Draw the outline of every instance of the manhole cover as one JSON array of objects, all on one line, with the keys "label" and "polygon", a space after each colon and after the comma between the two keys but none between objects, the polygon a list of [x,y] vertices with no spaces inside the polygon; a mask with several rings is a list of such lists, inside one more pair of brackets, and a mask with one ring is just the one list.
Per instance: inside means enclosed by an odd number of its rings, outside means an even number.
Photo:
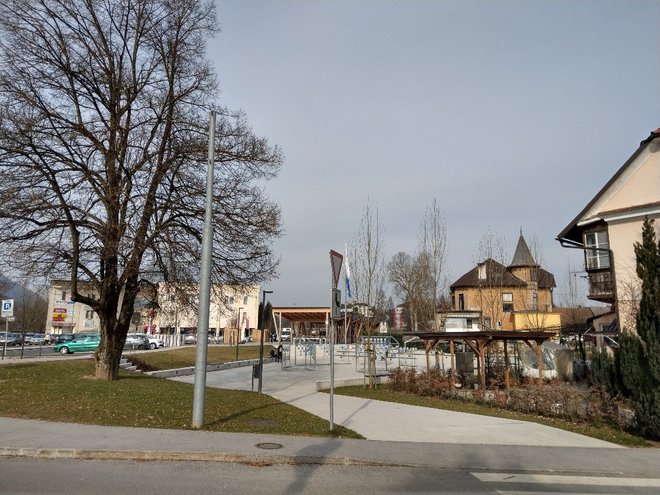
[{"label": "manhole cover", "polygon": [[272,450],[274,450],[282,448],[283,446],[282,444],[270,442],[266,442],[257,444],[256,443],[256,447],[263,449]]}]

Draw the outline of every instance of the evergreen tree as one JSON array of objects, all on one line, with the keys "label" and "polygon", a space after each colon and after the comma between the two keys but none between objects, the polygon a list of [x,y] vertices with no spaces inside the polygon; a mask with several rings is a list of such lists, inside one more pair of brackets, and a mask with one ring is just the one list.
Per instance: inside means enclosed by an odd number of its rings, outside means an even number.
[{"label": "evergreen tree", "polygon": [[642,233],[642,243],[636,243],[635,248],[637,263],[637,273],[642,282],[642,294],[639,311],[637,318],[637,332],[645,345],[647,370],[649,374],[649,378],[656,386],[660,386],[660,243],[656,243],[656,238],[654,226],[654,221],[647,218],[644,223]]},{"label": "evergreen tree", "polygon": [[590,376],[593,384],[603,386],[611,395],[615,395],[618,391],[617,376],[615,362],[610,356],[605,348],[602,348],[600,352],[595,353],[592,359],[591,366],[591,372]]},{"label": "evergreen tree", "polygon": [[660,245],[656,240],[654,221],[647,218],[644,222],[642,232],[642,243],[635,243],[635,250],[637,266],[637,273],[642,282],[642,295],[636,324],[637,336],[623,334],[619,353],[620,375],[624,387],[629,390],[635,404],[638,425],[642,434],[655,438],[660,438]]}]

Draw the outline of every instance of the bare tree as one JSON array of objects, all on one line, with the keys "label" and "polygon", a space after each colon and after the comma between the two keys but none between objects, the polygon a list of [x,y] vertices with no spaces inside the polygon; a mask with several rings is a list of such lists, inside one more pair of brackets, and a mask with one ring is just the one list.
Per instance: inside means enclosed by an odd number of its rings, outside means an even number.
[{"label": "bare tree", "polygon": [[[490,324],[491,328],[503,320],[502,287],[507,274],[506,267],[508,263],[504,239],[489,229],[481,237],[478,248],[478,262],[479,298],[479,305],[483,315],[490,315],[491,319]],[[488,322],[484,320],[484,326],[488,328]]]},{"label": "bare tree", "polygon": [[43,295],[21,286],[18,292],[18,295],[15,301],[16,311],[15,310],[16,323],[16,327],[21,329],[25,332],[44,332],[46,326],[48,303]]},{"label": "bare tree", "polygon": [[425,264],[428,269],[428,278],[430,286],[431,318],[435,330],[438,330],[438,321],[435,317],[442,296],[445,291],[445,270],[447,243],[446,223],[442,211],[439,207],[434,197],[432,204],[428,206],[420,230],[419,251],[423,253],[426,260]]},{"label": "bare tree", "polygon": [[[155,275],[167,279],[185,269],[188,276],[196,276],[204,221],[205,159],[208,114],[218,93],[215,74],[205,55],[206,39],[218,30],[213,3],[191,0],[107,0],[103,2],[59,0],[5,0],[0,6],[0,225],[5,233],[0,240],[12,264],[20,269],[71,280],[72,300],[89,305],[100,317],[102,340],[95,356],[97,378],[117,379],[119,361],[143,277]],[[213,277],[216,282],[253,283],[274,274],[277,263],[271,248],[272,238],[280,234],[280,209],[263,195],[263,181],[275,176],[281,163],[281,152],[253,134],[242,114],[215,107],[219,115],[216,137],[218,171],[214,180],[214,227]]]},{"label": "bare tree", "polygon": [[[378,210],[373,210],[368,202],[362,216],[360,226],[353,243],[351,251],[352,273],[352,282],[356,301],[367,306],[368,308],[377,310],[383,307],[385,303],[385,280],[384,249],[382,233],[382,226],[379,221]],[[370,317],[367,325],[371,325]]]},{"label": "bare tree", "polygon": [[432,290],[433,286],[429,258],[425,253],[419,253],[414,257],[404,252],[397,252],[387,266],[388,277],[396,295],[400,297],[407,307],[411,330],[419,331],[420,321],[425,323],[431,320],[431,313],[434,309],[432,298]]},{"label": "bare tree", "polygon": [[417,313],[416,302],[417,289],[418,283],[414,266],[414,258],[406,252],[398,252],[393,256],[391,261],[387,264],[388,278],[393,288],[395,294],[401,298],[407,307],[409,316],[412,323],[411,328],[416,331]]}]

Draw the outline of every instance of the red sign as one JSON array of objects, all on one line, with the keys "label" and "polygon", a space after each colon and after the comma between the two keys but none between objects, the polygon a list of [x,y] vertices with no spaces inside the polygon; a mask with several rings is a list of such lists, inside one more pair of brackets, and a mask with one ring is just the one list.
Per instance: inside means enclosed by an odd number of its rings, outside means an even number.
[{"label": "red sign", "polygon": [[53,312],[53,316],[52,320],[55,322],[64,322],[66,319],[67,313],[67,309],[65,308],[54,308]]}]

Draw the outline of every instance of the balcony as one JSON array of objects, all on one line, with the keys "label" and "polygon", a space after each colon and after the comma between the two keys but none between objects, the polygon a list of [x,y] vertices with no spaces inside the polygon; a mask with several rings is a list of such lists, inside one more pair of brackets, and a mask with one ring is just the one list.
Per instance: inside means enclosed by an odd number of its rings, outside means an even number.
[{"label": "balcony", "polygon": [[615,299],[614,288],[614,281],[611,270],[601,270],[597,271],[588,271],[589,283],[589,293],[588,298],[592,300],[608,303],[612,303]]}]

